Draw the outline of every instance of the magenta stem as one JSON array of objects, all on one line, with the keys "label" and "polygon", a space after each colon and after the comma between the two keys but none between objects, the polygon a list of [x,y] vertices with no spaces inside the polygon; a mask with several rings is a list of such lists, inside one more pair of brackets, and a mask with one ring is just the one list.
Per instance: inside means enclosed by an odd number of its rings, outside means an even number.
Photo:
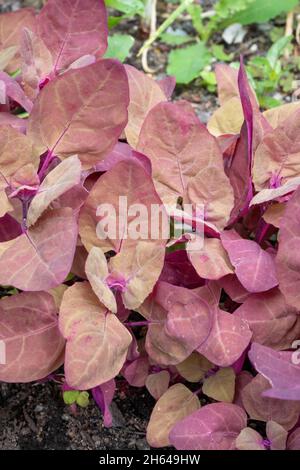
[{"label": "magenta stem", "polygon": [[42,180],[47,169],[53,157],[53,153],[52,150],[49,150],[47,154],[40,170],[38,174],[38,175],[41,181]]},{"label": "magenta stem", "polygon": [[124,325],[128,327],[132,327],[147,326],[154,323],[159,323],[161,322],[145,321],[141,321],[137,322],[125,322]]},{"label": "magenta stem", "polygon": [[23,234],[27,232],[27,219],[28,205],[28,201],[26,201],[22,200],[22,216],[21,229]]},{"label": "magenta stem", "polygon": [[261,227],[259,229],[257,234],[256,235],[256,240],[259,245],[264,239],[267,233],[270,226],[270,224],[269,224],[264,221],[263,220]]}]

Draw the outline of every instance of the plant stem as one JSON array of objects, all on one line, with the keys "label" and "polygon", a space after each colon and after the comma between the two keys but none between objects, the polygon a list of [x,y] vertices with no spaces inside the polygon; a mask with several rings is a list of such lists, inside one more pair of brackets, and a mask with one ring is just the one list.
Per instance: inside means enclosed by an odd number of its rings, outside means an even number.
[{"label": "plant stem", "polygon": [[52,150],[49,150],[45,158],[41,168],[38,174],[38,175],[41,181],[43,177],[53,157],[53,153]]},{"label": "plant stem", "polygon": [[156,33],[152,34],[139,51],[137,55],[137,57],[141,56],[145,50],[149,48],[153,43],[181,14],[182,13],[187,9],[187,7],[193,3],[193,0],[184,0],[177,8],[160,26],[155,32]]},{"label": "plant stem", "polygon": [[23,234],[27,232],[27,219],[28,205],[28,201],[23,201],[22,199],[22,218],[21,229]]},{"label": "plant stem", "polygon": [[269,228],[270,228],[270,224],[267,223],[263,221],[261,221],[261,222],[258,229],[256,236],[256,241],[259,245],[263,241],[267,233]]},{"label": "plant stem", "polygon": [[147,326],[152,322],[148,321],[141,321],[139,322],[125,322],[124,325],[128,327],[134,327],[143,326]]},{"label": "plant stem", "polygon": [[13,78],[16,78],[19,74],[20,76],[21,70],[21,69],[17,69],[17,70],[9,75]]},{"label": "plant stem", "polygon": [[124,325],[128,327],[132,327],[147,326],[151,324],[158,323],[160,323],[161,322],[151,321],[144,320],[146,321],[130,322],[125,322]]}]

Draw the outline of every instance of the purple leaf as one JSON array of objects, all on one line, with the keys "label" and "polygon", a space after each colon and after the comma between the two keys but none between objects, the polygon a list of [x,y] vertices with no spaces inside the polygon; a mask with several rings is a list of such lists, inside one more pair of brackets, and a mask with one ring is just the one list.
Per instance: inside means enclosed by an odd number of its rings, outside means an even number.
[{"label": "purple leaf", "polygon": [[270,384],[270,388],[265,389],[264,396],[276,398],[284,400],[300,400],[300,368],[299,353],[298,351],[290,352],[279,352],[265,346],[255,343],[253,343],[248,354],[250,359],[256,370],[268,380]]},{"label": "purple leaf", "polygon": [[92,394],[94,399],[101,411],[103,415],[103,422],[105,427],[111,427],[113,421],[112,416],[110,410],[110,405],[113,399],[115,393],[116,387],[115,380],[113,379],[107,382],[100,385],[96,387],[92,388]]}]

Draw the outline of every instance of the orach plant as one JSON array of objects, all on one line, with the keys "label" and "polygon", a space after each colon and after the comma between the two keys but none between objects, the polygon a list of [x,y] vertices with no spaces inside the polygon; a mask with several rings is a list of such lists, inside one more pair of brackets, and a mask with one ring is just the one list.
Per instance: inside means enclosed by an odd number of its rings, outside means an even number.
[{"label": "orach plant", "polygon": [[[249,86],[242,62],[238,72],[226,65],[217,65],[220,107],[212,116],[207,126],[201,123],[189,103],[169,101],[175,84],[171,77],[157,82],[134,68],[103,57],[107,46],[107,19],[104,4],[101,0],[49,0],[37,16],[30,8],[0,16],[1,67],[0,78],[0,222],[0,278],[2,297],[0,304],[0,339],[6,357],[1,357],[0,380],[6,382],[31,382],[51,377],[64,363],[66,402],[87,404],[85,391],[90,391],[103,413],[105,426],[113,424],[110,409],[120,375],[133,387],[145,387],[156,401],[147,430],[148,443],[154,447],[173,445],[176,449],[300,449],[300,355],[298,351],[300,329],[300,105],[296,102],[261,113],[254,92]],[[131,208],[159,206],[163,217],[171,205],[177,205],[177,215],[186,204],[204,207],[202,250],[193,250],[190,232],[168,239],[150,234],[148,215],[128,214],[137,232],[147,227],[143,239],[126,238],[118,201],[123,197]],[[119,231],[103,239],[99,234],[115,215]],[[110,204],[111,211],[105,217],[97,211],[100,204]],[[197,213],[190,218],[190,229],[199,217]],[[255,430],[252,419],[262,422]]]}]

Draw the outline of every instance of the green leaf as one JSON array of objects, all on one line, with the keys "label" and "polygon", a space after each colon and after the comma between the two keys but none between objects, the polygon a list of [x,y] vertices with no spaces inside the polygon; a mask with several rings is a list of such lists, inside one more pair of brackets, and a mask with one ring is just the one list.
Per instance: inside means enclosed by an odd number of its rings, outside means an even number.
[{"label": "green leaf", "polygon": [[229,62],[233,59],[234,55],[233,53],[227,54],[227,52],[226,54],[222,45],[213,44],[212,47],[212,53],[217,60],[224,62]]},{"label": "green leaf", "polygon": [[169,59],[168,63],[167,72],[170,75],[175,75],[177,83],[186,84],[190,83],[193,80],[198,77],[200,72],[209,64],[212,58],[204,43],[199,42],[198,44],[189,46],[179,49],[171,51],[169,55]]},{"label": "green leaf", "polygon": [[122,62],[127,58],[132,47],[134,43],[134,39],[131,35],[126,35],[115,33],[117,34],[112,35],[108,37],[108,47],[106,52],[104,56],[106,58],[115,58]]},{"label": "green leaf", "polygon": [[237,14],[243,11],[253,3],[256,1],[254,0],[219,0],[215,6],[215,10],[218,18],[221,19],[229,19],[235,14]]},{"label": "green leaf", "polygon": [[200,5],[197,5],[193,4],[188,7],[188,13],[191,15],[193,26],[201,38],[204,32],[204,27],[202,21],[202,9]]},{"label": "green leaf", "polygon": [[82,391],[84,392],[79,393],[78,398],[77,396],[76,402],[80,407],[84,408],[88,406],[89,404],[89,393],[86,391]]},{"label": "green leaf", "polygon": [[215,73],[216,72],[203,70],[204,71],[200,72],[200,77],[201,77],[203,81],[203,85],[207,88],[209,92],[214,93],[215,93],[217,86],[217,82]]},{"label": "green leaf", "polygon": [[118,25],[121,21],[127,18],[126,14],[121,16],[109,16],[108,19],[108,28],[111,29]]},{"label": "green leaf", "polygon": [[284,36],[275,42],[271,47],[268,52],[266,57],[269,62],[270,66],[274,69],[277,62],[287,46],[289,45],[292,39],[292,36]]},{"label": "green leaf", "polygon": [[292,74],[288,74],[287,77],[284,77],[280,79],[280,85],[285,93],[289,93],[293,88],[294,77]]},{"label": "green leaf", "polygon": [[142,0],[105,0],[105,2],[106,6],[112,8],[121,12],[124,13],[129,16],[133,16],[137,14],[143,14],[144,10],[144,4]]},{"label": "green leaf", "polygon": [[268,109],[276,107],[282,104],[283,103],[279,100],[269,96],[259,96],[259,103],[261,107],[261,108]]},{"label": "green leaf", "polygon": [[190,41],[193,40],[193,37],[186,35],[188,34],[178,33],[176,29],[173,31],[168,31],[162,34],[160,38],[163,42],[169,45],[173,46],[177,45],[181,45]]},{"label": "green leaf", "polygon": [[272,27],[272,28],[269,33],[269,36],[272,42],[273,43],[274,43],[283,36],[284,36],[285,31],[284,27]]},{"label": "green leaf", "polygon": [[200,71],[200,75],[203,80],[204,80],[205,84],[210,85],[217,85],[217,82],[215,72],[209,71],[205,71],[205,70],[201,72]]},{"label": "green leaf", "polygon": [[243,11],[239,12],[232,16],[227,24],[238,23],[244,24],[261,23],[266,22],[284,12],[287,12],[291,10],[298,4],[298,0],[253,0]]},{"label": "green leaf", "polygon": [[74,404],[79,396],[80,394],[80,392],[76,390],[73,390],[69,391],[64,391],[63,394],[63,399],[65,403],[65,404],[70,405]]}]

